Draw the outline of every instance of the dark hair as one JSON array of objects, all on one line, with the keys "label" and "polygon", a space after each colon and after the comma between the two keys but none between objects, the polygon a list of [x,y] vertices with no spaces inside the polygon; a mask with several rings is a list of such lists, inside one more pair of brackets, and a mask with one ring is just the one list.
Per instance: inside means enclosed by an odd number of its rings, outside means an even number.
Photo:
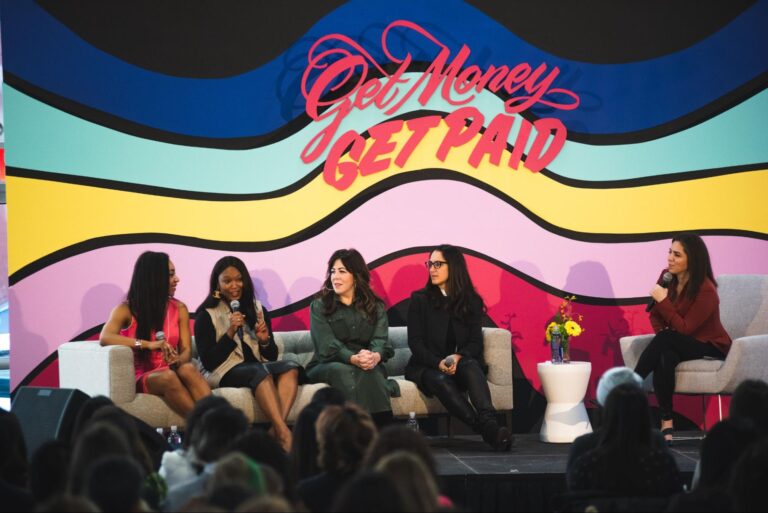
[{"label": "dark hair", "polygon": [[77,440],[77,439],[91,420],[94,414],[100,409],[107,406],[115,406],[115,403],[108,397],[102,395],[98,395],[93,397],[88,398],[79,408],[72,432],[72,436],[70,442],[73,447]]},{"label": "dark hair", "polygon": [[136,320],[136,338],[150,340],[151,330],[162,330],[166,312],[169,295],[169,256],[165,253],[148,251],[141,254],[135,264],[129,290],[127,296],[127,303],[131,313]]},{"label": "dark hair", "polygon": [[358,309],[363,312],[371,324],[375,324],[378,317],[377,306],[384,303],[373,291],[370,286],[370,272],[365,261],[360,253],[354,249],[339,249],[334,252],[328,261],[325,280],[322,288],[318,295],[322,299],[325,315],[329,316],[335,312],[337,304],[331,280],[330,271],[337,259],[341,260],[345,268],[353,275],[355,287],[355,304]]},{"label": "dark hair", "polygon": [[152,461],[148,451],[142,440],[134,417],[129,414],[117,406],[105,406],[94,413],[92,417],[92,422],[97,423],[102,422],[107,423],[120,430],[128,443],[133,458],[143,469],[145,473],[150,474],[154,470]]},{"label": "dark hair", "polygon": [[321,470],[318,464],[318,457],[319,449],[317,441],[316,421],[324,408],[328,405],[343,405],[345,401],[343,393],[337,388],[329,386],[320,389],[313,395],[310,403],[300,412],[292,430],[293,435],[290,455],[292,478],[297,481],[319,474]]},{"label": "dark hair", "polygon": [[320,466],[328,473],[338,475],[349,475],[357,471],[362,465],[364,457],[370,445],[376,440],[376,428],[369,413],[353,403],[347,403],[343,406],[330,405],[321,412],[316,424]]},{"label": "dark hair", "polygon": [[457,318],[465,322],[469,320],[473,314],[473,305],[481,304],[481,312],[485,313],[486,309],[481,296],[477,293],[470,277],[464,255],[457,247],[445,243],[432,249],[429,255],[436,251],[440,251],[448,266],[449,273],[447,287],[448,303],[442,300],[443,295],[437,286],[432,284],[428,275],[424,290],[433,306],[446,309]]},{"label": "dark hair", "polygon": [[131,453],[129,442],[124,434],[116,427],[106,422],[91,422],[80,435],[74,447],[70,463],[69,480],[69,491],[77,496],[85,493],[85,480],[86,472],[93,463],[105,456],[113,454],[130,457]]},{"label": "dark hair", "polygon": [[208,411],[221,406],[228,406],[229,402],[223,397],[215,395],[209,395],[198,400],[195,404],[192,411],[188,414],[185,421],[186,431],[186,435],[183,439],[182,446],[185,450],[190,448],[194,431],[199,427],[199,422]]},{"label": "dark hair", "polygon": [[732,511],[756,512],[765,510],[765,484],[768,479],[768,466],[766,462],[768,458],[768,439],[763,439],[749,446],[739,459],[732,470],[729,490],[732,501]]},{"label": "dark hair", "polygon": [[759,439],[759,434],[755,426],[748,419],[730,418],[719,422],[708,432],[702,443],[700,454],[700,472],[699,486],[710,488],[722,487],[726,486],[733,467],[738,459],[752,443]]},{"label": "dark hair", "polygon": [[406,511],[405,505],[400,493],[396,486],[388,476],[380,472],[367,471],[357,475],[346,483],[339,492],[330,511],[342,513],[350,513],[363,511],[368,512],[399,512]]},{"label": "dark hair", "polygon": [[241,274],[243,282],[243,287],[240,304],[240,311],[245,315],[248,326],[254,328],[257,322],[257,318],[254,306],[255,295],[253,283],[251,276],[243,261],[236,257],[232,256],[224,256],[215,263],[210,276],[209,285],[209,291],[207,297],[198,308],[197,312],[218,306],[219,302],[224,300],[224,298],[218,298],[213,295],[218,289],[218,285],[219,275],[225,271],[228,267],[233,267]]},{"label": "dark hair", "polygon": [[239,438],[233,447],[233,451],[238,452],[257,464],[270,468],[276,472],[282,482],[281,492],[288,497],[293,497],[293,480],[291,476],[288,456],[281,446],[274,437],[269,435],[266,431],[253,429],[249,431]]},{"label": "dark hair", "polygon": [[86,479],[86,486],[87,496],[105,513],[125,511],[133,511],[139,503],[141,496],[144,474],[138,464],[127,456],[116,456],[112,455],[99,459],[91,466]]},{"label": "dark hair", "polygon": [[397,451],[404,451],[420,458],[429,472],[432,474],[433,478],[437,479],[436,463],[430,447],[424,436],[419,432],[413,430],[401,425],[391,425],[382,429],[379,433],[377,439],[370,448],[366,458],[365,466],[370,469],[374,468],[382,458]]},{"label": "dark hair", "polygon": [[639,450],[651,448],[652,438],[652,429],[650,409],[644,391],[633,384],[622,384],[615,387],[609,394],[605,404],[599,438],[598,447],[610,446],[615,449],[617,453],[626,455],[635,453]]},{"label": "dark hair", "polygon": [[31,459],[29,469],[29,488],[36,503],[40,504],[67,491],[68,471],[70,460],[71,450],[68,443],[60,440],[49,440],[38,447]]},{"label": "dark hair", "polygon": [[[683,247],[688,259],[688,273],[689,277],[685,294],[686,298],[692,300],[697,296],[701,286],[705,279],[709,278],[715,286],[718,286],[713,274],[709,253],[705,244],[699,235],[691,234],[681,234],[673,237],[672,242],[679,242]],[[676,295],[676,287],[670,286],[670,291],[671,299],[674,299]],[[676,284],[677,281],[676,277],[672,282]]]},{"label": "dark hair", "polygon": [[733,394],[729,410],[731,419],[737,417],[748,419],[760,430],[763,435],[768,435],[768,383],[761,380],[752,379],[746,380],[739,384]]},{"label": "dark hair", "polygon": [[0,408],[0,479],[22,488],[26,488],[28,476],[28,466],[26,446],[22,428],[17,416],[13,412],[9,412]]},{"label": "dark hair", "polygon": [[206,463],[213,462],[229,452],[239,436],[243,435],[248,430],[248,420],[240,409],[227,405],[214,408],[206,412],[202,417],[192,436],[192,445],[199,460]]}]

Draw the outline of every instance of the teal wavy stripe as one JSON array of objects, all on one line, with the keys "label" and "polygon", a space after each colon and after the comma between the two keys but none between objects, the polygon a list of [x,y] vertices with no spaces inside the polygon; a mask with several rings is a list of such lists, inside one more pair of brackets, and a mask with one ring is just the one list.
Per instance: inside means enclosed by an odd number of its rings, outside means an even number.
[{"label": "teal wavy stripe", "polygon": [[[184,190],[218,193],[266,193],[287,187],[310,173],[322,160],[306,165],[299,158],[300,151],[324,125],[312,124],[291,136],[268,146],[246,150],[228,150],[192,147],[159,142],[128,135],[83,120],[44,104],[6,85],[5,92],[6,142],[13,151],[6,156],[8,166]],[[763,123],[768,115],[768,89],[723,113],[690,129],[653,141],[628,145],[596,146],[568,141],[561,153],[548,168],[555,174],[572,179],[594,181],[634,179],[702,169],[721,168],[768,162],[768,147],[765,143]],[[351,113],[342,125],[339,133],[352,128],[360,132],[386,119],[377,110]],[[490,93],[484,91],[471,103],[487,116],[486,121],[503,109],[503,102]],[[400,111],[405,112],[423,109],[448,112],[454,110],[439,98],[423,106],[414,101]],[[510,143],[514,142],[516,130],[512,131]]]}]

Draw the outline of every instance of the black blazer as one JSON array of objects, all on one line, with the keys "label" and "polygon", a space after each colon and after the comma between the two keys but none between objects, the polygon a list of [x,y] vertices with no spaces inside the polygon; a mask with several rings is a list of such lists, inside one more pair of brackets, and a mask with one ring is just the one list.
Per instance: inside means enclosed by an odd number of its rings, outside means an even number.
[{"label": "black blazer", "polygon": [[482,328],[481,323],[483,314],[482,301],[478,298],[472,305],[472,315],[467,323],[456,318],[447,311],[433,306],[425,291],[420,290],[412,293],[408,316],[408,342],[412,355],[405,369],[405,379],[415,382],[419,388],[423,389],[421,377],[426,368],[438,369],[440,361],[450,354],[446,352],[446,344],[449,321],[453,324],[454,333],[457,345],[457,354],[477,360],[484,369]]}]

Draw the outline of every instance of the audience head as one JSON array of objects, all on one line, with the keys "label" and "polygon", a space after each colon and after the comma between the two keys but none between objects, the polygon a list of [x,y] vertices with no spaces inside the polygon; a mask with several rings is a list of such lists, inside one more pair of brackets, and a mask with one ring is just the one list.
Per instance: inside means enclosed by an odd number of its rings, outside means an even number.
[{"label": "audience head", "polygon": [[72,438],[71,442],[73,446],[78,436],[82,433],[94,414],[100,409],[106,406],[115,406],[114,402],[106,396],[98,395],[87,399],[79,408],[72,432]]},{"label": "audience head", "polygon": [[352,474],[360,468],[367,450],[376,437],[376,428],[370,415],[358,406],[350,402],[342,406],[329,405],[323,410],[318,418],[316,427],[319,450],[319,461],[321,468],[332,474],[343,475]]},{"label": "audience head", "polygon": [[275,470],[268,466],[260,464],[240,452],[232,452],[221,458],[217,463],[210,479],[207,484],[209,499],[215,490],[231,486],[240,486],[248,490],[251,495],[260,496],[270,494],[283,494],[283,484],[282,479]]},{"label": "audience head", "polygon": [[117,428],[110,424],[103,422],[92,422],[85,429],[78,438],[74,447],[70,465],[69,480],[69,492],[78,495],[85,493],[85,477],[91,465],[101,458],[110,455],[124,456],[129,457],[131,453],[130,445],[124,434]]},{"label": "audience head", "polygon": [[235,443],[233,450],[238,452],[257,464],[270,468],[270,472],[276,472],[279,476],[281,481],[280,492],[290,497],[293,495],[293,480],[290,473],[290,469],[289,458],[278,441],[263,430],[258,430],[254,429],[245,434]]},{"label": "audience head", "polygon": [[148,251],[141,254],[135,264],[127,298],[128,306],[137,323],[135,337],[150,340],[152,330],[162,330],[168,299],[174,291],[176,282],[175,269],[166,253]]},{"label": "audience head", "polygon": [[187,451],[190,447],[194,431],[198,426],[199,422],[205,413],[217,407],[224,406],[228,406],[229,402],[223,397],[215,395],[209,395],[201,399],[196,402],[193,409],[188,415],[185,421],[186,431],[186,436],[182,439],[183,448]]},{"label": "audience head", "polygon": [[717,423],[707,434],[702,443],[701,449],[699,487],[708,488],[727,486],[728,479],[735,463],[748,447],[758,439],[759,433],[752,423],[744,419],[730,418]]},{"label": "audience head", "polygon": [[768,435],[768,383],[760,380],[744,380],[736,389],[733,394],[729,412],[731,418],[737,417],[742,418],[749,419],[762,434],[763,436]]},{"label": "audience head", "polygon": [[134,418],[121,409],[116,406],[106,406],[95,412],[92,418],[92,422],[105,422],[110,424],[120,430],[128,442],[133,457],[136,462],[140,464],[145,473],[151,473],[153,470],[153,464],[148,452],[141,438]]},{"label": "audience head", "polygon": [[290,457],[292,470],[292,478],[296,481],[316,475],[320,472],[317,460],[318,452],[318,446],[316,432],[316,422],[322,410],[329,404],[343,405],[345,401],[343,393],[334,387],[324,387],[315,392],[310,403],[302,409],[293,427],[293,438]]},{"label": "audience head", "polygon": [[617,386],[608,394],[603,415],[603,424],[600,431],[599,446],[611,445],[629,454],[635,450],[650,447],[652,438],[652,427],[650,410],[645,393],[636,384],[622,384]]},{"label": "audience head", "polygon": [[249,423],[242,411],[231,406],[227,405],[214,408],[204,414],[193,434],[192,446],[198,459],[204,463],[214,462],[229,451],[239,437],[246,432]]},{"label": "audience head", "polygon": [[405,507],[406,511],[431,512],[438,510],[439,490],[432,473],[423,462],[419,456],[403,451],[396,451],[383,457],[376,466],[376,470],[388,476],[398,490]]},{"label": "audience head", "polygon": [[643,384],[643,379],[631,369],[627,367],[614,367],[606,371],[599,380],[597,387],[596,395],[597,401],[601,406],[605,406],[606,401],[608,396],[613,389],[619,385],[626,384],[633,384],[642,390]]},{"label": "audience head", "polygon": [[91,500],[105,513],[128,511],[136,511],[140,508],[141,496],[144,474],[140,466],[128,456],[108,456],[94,462],[91,466],[86,479],[86,495]]},{"label": "audience head", "polygon": [[58,440],[51,440],[44,443],[36,450],[31,459],[29,477],[29,488],[36,503],[40,504],[67,491],[68,471],[70,462],[71,450],[69,444]]},{"label": "audience head", "polygon": [[706,246],[702,238],[696,234],[684,233],[673,237],[672,242],[672,247],[675,248],[675,243],[679,243],[687,257],[687,261],[688,283],[686,287],[686,297],[692,299],[697,296],[702,283],[707,277],[716,285],[711,265],[710,257]]},{"label": "audience head", "polygon": [[26,445],[21,425],[16,415],[0,408],[0,480],[23,488],[27,486],[28,472],[28,466]]},{"label": "audience head", "polygon": [[284,497],[276,495],[266,495],[264,496],[252,498],[242,503],[235,511],[239,513],[261,512],[262,513],[289,513],[296,510]]},{"label": "audience head", "polygon": [[766,500],[765,495],[765,487],[768,480],[768,439],[764,439],[751,445],[738,460],[733,469],[729,489],[732,500],[732,511],[739,512],[760,512],[765,511]]},{"label": "audience head", "polygon": [[342,487],[336,498],[332,511],[343,513],[351,513],[366,512],[370,513],[387,512],[403,512],[407,510],[398,490],[389,477],[379,472],[365,471],[355,476]]},{"label": "audience head", "polygon": [[401,425],[391,425],[382,429],[379,433],[375,442],[372,444],[366,457],[366,468],[373,468],[386,456],[398,451],[404,451],[420,458],[433,478],[437,476],[435,460],[430,447],[425,438],[421,433],[413,430]]}]

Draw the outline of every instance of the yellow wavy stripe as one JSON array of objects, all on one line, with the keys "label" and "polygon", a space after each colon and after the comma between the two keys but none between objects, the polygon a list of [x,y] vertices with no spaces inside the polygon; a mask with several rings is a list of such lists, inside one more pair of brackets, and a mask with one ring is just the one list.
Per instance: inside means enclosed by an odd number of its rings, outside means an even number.
[{"label": "yellow wavy stripe", "polygon": [[[756,171],[688,181],[621,189],[583,189],[566,186],[522,167],[516,171],[505,166],[509,155],[505,153],[499,166],[488,164],[487,157],[476,170],[467,163],[476,140],[451,150],[445,163],[434,157],[447,128],[442,125],[430,131],[402,170],[393,164],[386,171],[359,178],[343,193],[326,184],[321,175],[291,195],[264,200],[223,202],[182,199],[8,176],[7,188],[9,203],[9,272],[13,273],[48,254],[77,243],[101,236],[141,233],[165,233],[208,240],[261,242],[285,238],[308,227],[332,213],[356,195],[394,174],[415,173],[424,168],[444,168],[476,178],[509,196],[546,221],[562,228],[586,233],[619,234],[677,231],[692,229],[732,229],[768,233],[768,203],[764,200],[768,187],[768,170]],[[397,155],[411,132],[406,130],[396,136],[397,147],[391,155]],[[445,198],[445,208],[462,208],[461,198]],[[473,211],[466,214],[476,217],[479,224],[483,222],[482,212]],[[232,183],[232,193],[239,193],[238,184]],[[225,180],[226,170],[217,171]],[[370,221],[386,223],[386,218]]]}]

